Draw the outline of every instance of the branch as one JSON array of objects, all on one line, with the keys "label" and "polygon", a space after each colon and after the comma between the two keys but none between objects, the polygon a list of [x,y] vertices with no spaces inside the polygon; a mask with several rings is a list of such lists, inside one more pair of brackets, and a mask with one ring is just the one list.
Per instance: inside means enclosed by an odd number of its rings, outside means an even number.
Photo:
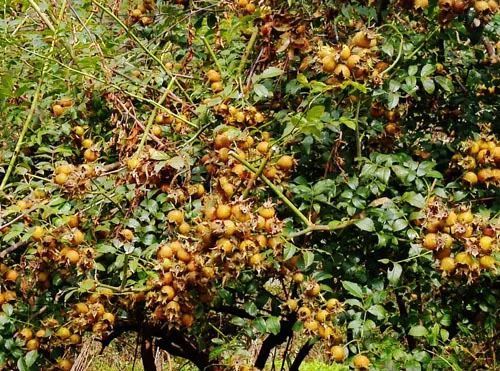
[{"label": "branch", "polygon": [[331,232],[337,230],[346,228],[354,224],[361,219],[352,219],[333,225],[312,225],[304,229],[297,232],[286,235],[286,237],[290,238],[291,239],[316,231],[327,231]]},{"label": "branch", "polygon": [[235,315],[242,318],[250,319],[254,319],[255,317],[249,314],[244,310],[239,308],[224,305],[220,305],[212,308],[211,309],[216,312]]},{"label": "branch", "polygon": [[318,340],[314,338],[309,340],[301,347],[301,348],[297,354],[289,370],[290,371],[298,371],[300,366],[313,347],[317,341]]},{"label": "branch", "polygon": [[255,362],[254,366],[258,369],[262,370],[265,366],[268,358],[272,349],[281,344],[289,337],[293,334],[293,326],[296,321],[296,316],[292,316],[288,319],[280,321],[280,330],[277,335],[270,334],[263,342],[258,355]]},{"label": "branch", "polygon": [[[284,195],[268,178],[261,174],[260,177],[276,194],[280,198],[296,215],[302,222],[308,226],[311,226],[312,224],[304,214]],[[259,169],[256,169],[246,161],[233,152],[229,154],[240,162],[252,172],[257,175]]]},{"label": "branch", "polygon": [[18,242],[6,249],[0,252],[0,259],[4,259],[8,254],[26,245],[27,245],[27,241],[18,241]]}]

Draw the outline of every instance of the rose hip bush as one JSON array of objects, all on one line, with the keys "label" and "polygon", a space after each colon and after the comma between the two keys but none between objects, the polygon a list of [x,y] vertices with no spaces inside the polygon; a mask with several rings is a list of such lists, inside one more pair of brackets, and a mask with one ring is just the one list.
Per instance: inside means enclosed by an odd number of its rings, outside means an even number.
[{"label": "rose hip bush", "polygon": [[498,292],[500,152],[498,82],[500,18],[497,1],[426,0],[404,1],[232,1],[107,1],[87,0],[63,1],[7,0],[2,9],[0,45],[4,54],[0,66],[0,261],[0,368],[26,370],[70,370],[84,342],[91,338],[106,346],[128,333],[136,333],[144,370],[155,370],[155,349],[161,349],[204,370],[259,370],[277,361],[281,369],[297,370],[309,354],[322,354],[327,360],[358,369],[495,369],[495,340],[498,336]]}]

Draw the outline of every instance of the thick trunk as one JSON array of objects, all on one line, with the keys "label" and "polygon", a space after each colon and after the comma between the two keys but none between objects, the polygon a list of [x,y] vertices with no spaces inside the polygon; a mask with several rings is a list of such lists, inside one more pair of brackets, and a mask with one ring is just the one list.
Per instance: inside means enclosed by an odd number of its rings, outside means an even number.
[{"label": "thick trunk", "polygon": [[147,371],[157,371],[155,360],[153,344],[152,338],[147,336],[143,335],[144,336],[141,343],[141,356],[144,370]]}]

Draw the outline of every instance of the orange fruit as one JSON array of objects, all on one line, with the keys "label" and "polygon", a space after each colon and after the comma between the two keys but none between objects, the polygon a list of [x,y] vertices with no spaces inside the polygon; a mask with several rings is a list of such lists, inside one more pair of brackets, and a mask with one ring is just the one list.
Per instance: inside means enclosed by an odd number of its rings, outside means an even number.
[{"label": "orange fruit", "polygon": [[357,354],[353,359],[353,364],[356,369],[360,369],[365,370],[363,369],[368,369],[370,365],[370,360],[365,356],[361,354]]},{"label": "orange fruit", "polygon": [[331,357],[337,362],[343,362],[346,357],[346,352],[343,346],[336,345],[331,347],[330,350]]}]

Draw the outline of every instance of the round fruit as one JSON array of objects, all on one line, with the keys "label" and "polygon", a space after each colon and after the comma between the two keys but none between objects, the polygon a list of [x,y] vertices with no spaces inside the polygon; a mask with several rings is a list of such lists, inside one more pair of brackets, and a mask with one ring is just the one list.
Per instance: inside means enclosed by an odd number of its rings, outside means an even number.
[{"label": "round fruit", "polygon": [[177,248],[176,255],[179,260],[184,262],[186,263],[190,262],[192,258],[190,253],[188,252],[181,246],[182,247]]},{"label": "round fruit", "polygon": [[371,42],[367,35],[365,31],[359,31],[353,36],[352,40],[352,44],[359,47],[364,48],[369,48],[371,43]]},{"label": "round fruit", "polygon": [[345,60],[349,58],[351,54],[351,50],[348,45],[344,45],[340,53],[340,58],[344,60]]},{"label": "round fruit", "polygon": [[160,259],[169,259],[173,257],[173,253],[172,248],[168,245],[161,245],[157,253],[157,258]]},{"label": "round fruit", "polygon": [[316,320],[321,323],[327,322],[326,321],[329,313],[325,310],[318,310],[318,312],[316,314]]},{"label": "round fruit", "polygon": [[365,356],[361,354],[357,354],[353,359],[353,364],[356,369],[368,369],[370,365],[370,363],[369,359]]},{"label": "round fruit", "polygon": [[68,178],[68,175],[64,173],[59,173],[61,174],[57,174],[54,179],[54,182],[59,185],[63,185],[67,182]]},{"label": "round fruit", "polygon": [[64,359],[59,359],[58,362],[58,366],[61,370],[66,371],[70,371],[73,365],[73,364],[70,360]]},{"label": "round fruit", "polygon": [[294,274],[292,278],[295,283],[300,283],[304,281],[304,275],[302,273],[298,272]]},{"label": "round fruit", "polygon": [[81,339],[80,335],[76,334],[72,334],[69,338],[69,342],[74,345],[80,344],[81,343]]},{"label": "round fruit", "polygon": [[97,160],[98,156],[97,151],[93,150],[89,148],[84,151],[84,159],[88,162],[92,162]]},{"label": "round fruit", "polygon": [[345,63],[349,69],[354,69],[359,63],[361,59],[362,58],[358,55],[352,54],[347,59]]},{"label": "round fruit", "polygon": [[93,145],[93,141],[92,140],[87,138],[82,141],[82,147],[87,149],[91,147]]},{"label": "round fruit", "polygon": [[26,349],[30,351],[35,350],[37,350],[39,348],[40,344],[38,339],[30,339],[26,344]]},{"label": "round fruit", "polygon": [[167,286],[163,286],[161,290],[162,294],[164,294],[167,298],[167,300],[172,300],[175,296],[175,291],[172,286],[166,285]]},{"label": "round fruit", "polygon": [[140,162],[138,158],[134,157],[127,160],[127,166],[129,170],[133,170],[137,168],[139,166]]},{"label": "round fruit", "polygon": [[487,255],[480,257],[479,262],[480,266],[485,269],[493,269],[495,266],[495,258],[491,256]]},{"label": "round fruit", "polygon": [[250,258],[250,263],[252,266],[256,266],[260,265],[263,261],[263,258],[261,254],[258,253],[253,255]]},{"label": "round fruit", "polygon": [[463,224],[467,224],[471,223],[474,219],[474,217],[471,211],[469,210],[459,214],[457,219],[459,223]]},{"label": "round fruit", "polygon": [[193,315],[189,314],[183,314],[181,318],[181,324],[186,327],[190,327],[192,326],[194,322],[194,318]]},{"label": "round fruit", "polygon": [[335,67],[334,74],[341,77],[345,79],[349,79],[351,75],[351,71],[350,70],[346,65],[342,64],[339,64]]},{"label": "round fruit", "polygon": [[41,241],[45,234],[45,232],[44,228],[40,226],[36,226],[33,231],[32,236],[33,239],[37,241]]},{"label": "round fruit", "polygon": [[450,272],[454,270],[456,266],[455,259],[451,257],[446,257],[442,259],[440,265],[440,269],[446,272]]},{"label": "round fruit", "polygon": [[134,239],[134,235],[132,230],[125,228],[120,231],[120,235],[122,236],[124,240],[129,242],[133,240]]},{"label": "round fruit", "polygon": [[342,346],[337,345],[330,348],[330,353],[332,357],[335,361],[340,363],[343,362],[346,357],[346,352],[343,346]]},{"label": "round fruit", "polygon": [[306,294],[311,297],[315,297],[315,296],[319,295],[320,291],[320,285],[317,283],[313,283],[310,288],[306,291]]},{"label": "round fruit", "polygon": [[184,214],[182,210],[172,210],[168,212],[167,217],[168,222],[177,224],[178,225],[179,225],[184,222]]},{"label": "round fruit", "polygon": [[333,55],[329,54],[322,59],[323,71],[327,73],[332,73],[335,71],[336,65],[335,57]]},{"label": "round fruit", "polygon": [[466,172],[463,176],[463,181],[469,185],[472,186],[478,183],[478,176],[473,172]]},{"label": "round fruit", "polygon": [[102,320],[107,322],[112,325],[113,325],[115,321],[115,315],[109,312],[105,312],[102,317]]},{"label": "round fruit", "polygon": [[213,70],[209,70],[206,75],[209,82],[213,83],[214,82],[220,82],[221,80],[221,75],[216,71],[212,69]]},{"label": "round fruit", "polygon": [[223,90],[223,86],[221,82],[214,82],[211,84],[211,88],[213,92],[217,93],[222,91]]},{"label": "round fruit", "polygon": [[151,129],[151,133],[156,136],[159,137],[161,137],[163,134],[163,130],[161,126],[157,125],[153,125]]},{"label": "round fruit", "polygon": [[64,108],[60,105],[58,104],[54,104],[52,107],[52,111],[54,116],[57,117],[61,116],[64,112]]},{"label": "round fruit", "polygon": [[18,272],[16,270],[10,269],[12,270],[8,270],[4,275],[4,280],[7,281],[14,282],[17,280],[18,276]]},{"label": "round fruit", "polygon": [[293,312],[297,309],[298,305],[298,304],[297,300],[293,299],[288,299],[286,302],[286,306]]},{"label": "round fruit", "polygon": [[77,229],[73,234],[73,242],[75,245],[79,245],[84,242],[85,238],[85,234],[81,231]]},{"label": "round fruit", "polygon": [[272,207],[264,207],[259,209],[259,215],[266,219],[269,219],[274,217],[275,215],[275,209]]},{"label": "round fruit", "polygon": [[284,155],[276,162],[277,167],[283,170],[289,170],[293,168],[294,162],[293,157],[288,155]]},{"label": "round fruit", "polygon": [[490,251],[492,248],[493,241],[494,241],[492,237],[486,236],[482,236],[479,241],[479,244],[482,250],[485,251]]},{"label": "round fruit", "polygon": [[33,338],[33,331],[29,328],[23,328],[19,333],[20,336],[27,341]]},{"label": "round fruit", "polygon": [[69,329],[65,327],[60,327],[56,332],[56,336],[61,339],[64,340],[70,337],[71,335],[71,333]]},{"label": "round fruit", "polygon": [[80,137],[84,135],[85,131],[85,129],[81,126],[76,126],[73,128],[75,135],[80,136]]},{"label": "round fruit", "polygon": [[185,222],[184,222],[180,224],[178,230],[179,228],[179,233],[186,235],[190,232],[191,228],[189,224]]},{"label": "round fruit", "polygon": [[231,215],[231,206],[224,204],[222,204],[218,206],[216,210],[216,215],[217,219],[228,219]]},{"label": "round fruit", "polygon": [[326,306],[327,310],[332,311],[338,308],[340,304],[339,300],[335,298],[332,298],[327,301]]},{"label": "round fruit", "polygon": [[304,323],[304,327],[305,329],[310,331],[313,332],[317,330],[319,325],[317,321],[313,320],[309,320]]},{"label": "round fruit", "polygon": [[490,180],[494,175],[492,170],[490,169],[482,169],[478,171],[477,178],[480,183],[484,183]]},{"label": "round fruit", "polygon": [[65,254],[65,258],[69,261],[70,264],[75,265],[79,262],[80,258],[79,252],[73,249],[68,249]]},{"label": "round fruit", "polygon": [[257,147],[256,147],[258,151],[262,154],[266,154],[268,152],[269,148],[269,142],[263,141],[259,143],[258,143]]},{"label": "round fruit", "polygon": [[458,219],[457,214],[453,211],[451,211],[448,215],[445,221],[445,225],[448,226],[452,226],[456,224]]},{"label": "round fruit", "polygon": [[430,233],[426,234],[423,240],[423,247],[429,250],[435,250],[438,244],[438,238],[436,234],[434,233]]},{"label": "round fruit", "polygon": [[85,303],[76,303],[74,307],[74,310],[79,314],[86,314],[89,312],[89,308],[87,304]]}]

